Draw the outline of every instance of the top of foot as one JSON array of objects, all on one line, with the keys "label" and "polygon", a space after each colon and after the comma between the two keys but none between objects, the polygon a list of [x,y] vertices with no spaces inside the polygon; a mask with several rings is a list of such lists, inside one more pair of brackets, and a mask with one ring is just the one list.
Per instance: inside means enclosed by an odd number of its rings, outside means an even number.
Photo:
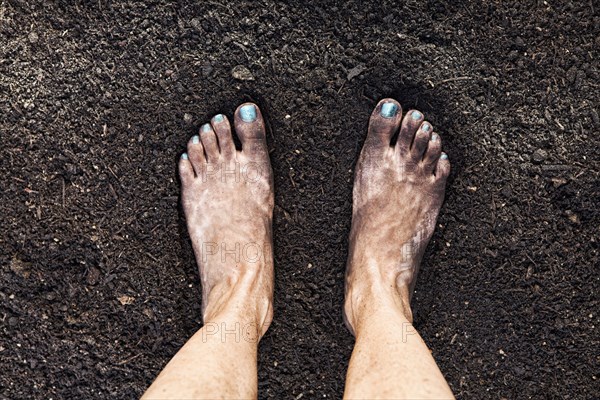
[{"label": "top of foot", "polygon": [[[355,319],[354,313],[360,306],[363,290],[386,292],[400,300],[408,319],[412,320],[409,303],[421,259],[434,230],[437,217],[444,198],[445,186],[450,170],[450,165],[447,155],[441,151],[441,139],[421,112],[410,109],[403,118],[400,104],[392,99],[385,99],[378,104],[371,115],[367,137],[356,168],[353,193],[353,212],[346,285],[345,317],[351,328]],[[397,132],[397,142],[391,141]]]}]

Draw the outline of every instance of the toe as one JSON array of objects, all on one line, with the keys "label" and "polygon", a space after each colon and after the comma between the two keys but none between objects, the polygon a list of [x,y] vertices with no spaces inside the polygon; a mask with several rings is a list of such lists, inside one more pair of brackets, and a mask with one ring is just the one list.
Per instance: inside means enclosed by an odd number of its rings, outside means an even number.
[{"label": "toe", "polygon": [[450,173],[450,164],[448,156],[446,153],[442,152],[438,161],[435,173],[435,179],[445,184],[445,182]]},{"label": "toe", "polygon": [[212,163],[217,161],[219,157],[219,149],[216,135],[212,128],[210,124],[204,124],[200,130],[200,137],[203,148],[206,155],[207,162]]},{"label": "toe", "polygon": [[214,116],[211,122],[212,123],[212,127],[218,139],[218,143],[221,155],[228,159],[232,158],[235,152],[235,146],[232,137],[231,129],[230,124],[227,118],[223,114],[219,114]]},{"label": "toe", "polygon": [[432,132],[432,128],[431,124],[427,122],[423,122],[417,131],[411,148],[410,155],[414,162],[418,162],[422,160],[428,146]]},{"label": "toe", "polygon": [[200,173],[204,167],[206,160],[203,147],[199,135],[194,135],[189,141],[187,145],[187,154],[190,161],[196,173],[196,175],[200,175]]},{"label": "toe", "polygon": [[188,153],[183,153],[180,158],[178,166],[179,168],[179,172],[181,181],[184,186],[191,184],[195,177],[194,172],[193,166],[189,159]]},{"label": "toe", "polygon": [[441,150],[442,146],[441,144],[441,140],[438,134],[434,132],[431,135],[431,137],[427,145],[427,149],[423,158],[423,167],[427,173],[432,174],[434,173],[436,168],[437,162],[441,154]]},{"label": "toe", "polygon": [[367,140],[373,144],[389,146],[393,136],[400,126],[402,111],[400,104],[394,99],[387,98],[380,101],[374,109],[370,118]]},{"label": "toe", "polygon": [[235,130],[242,144],[242,152],[248,156],[252,157],[263,156],[267,154],[265,126],[259,107],[252,103],[244,103],[237,108],[234,116]]},{"label": "toe", "polygon": [[416,133],[424,118],[423,114],[421,112],[414,110],[410,110],[406,115],[402,121],[400,131],[396,145],[401,155],[404,156],[410,151],[412,143]]}]

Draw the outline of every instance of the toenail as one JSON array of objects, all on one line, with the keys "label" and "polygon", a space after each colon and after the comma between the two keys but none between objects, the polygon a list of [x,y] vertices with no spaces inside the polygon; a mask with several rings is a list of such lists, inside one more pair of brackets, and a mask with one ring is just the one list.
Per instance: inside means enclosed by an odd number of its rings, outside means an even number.
[{"label": "toenail", "polygon": [[412,117],[414,120],[418,120],[421,119],[423,115],[418,111],[413,111],[412,113]]},{"label": "toenail", "polygon": [[446,153],[442,153],[440,157],[441,160],[445,160],[448,159],[448,155]]},{"label": "toenail", "polygon": [[218,114],[214,116],[214,121],[218,123],[222,122],[224,120],[224,116],[222,114]]},{"label": "toenail", "polygon": [[439,138],[439,136],[435,133],[433,133],[431,137],[431,141],[437,141]]},{"label": "toenail", "polygon": [[194,135],[192,138],[192,143],[194,144],[198,144],[200,141],[200,139],[198,135]]},{"label": "toenail", "polygon": [[394,103],[389,102],[382,104],[380,113],[383,117],[388,118],[392,118],[396,115],[398,108],[398,106]]},{"label": "toenail", "polygon": [[209,124],[204,124],[202,127],[202,132],[210,132],[211,128]]},{"label": "toenail", "polygon": [[240,111],[240,115],[241,119],[245,122],[252,122],[256,120],[256,109],[254,105],[246,105],[241,107]]},{"label": "toenail", "polygon": [[422,131],[425,132],[429,132],[431,128],[431,126],[427,123],[426,123],[422,125]]},{"label": "toenail", "polygon": [[187,159],[189,158],[187,153],[184,153],[181,155],[181,159],[185,160],[189,160]]}]

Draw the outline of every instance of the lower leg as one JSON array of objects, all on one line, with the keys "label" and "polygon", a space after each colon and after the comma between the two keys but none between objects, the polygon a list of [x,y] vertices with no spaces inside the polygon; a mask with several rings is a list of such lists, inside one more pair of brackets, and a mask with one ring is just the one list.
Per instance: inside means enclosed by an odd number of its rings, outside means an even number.
[{"label": "lower leg", "polygon": [[368,135],[356,167],[353,197],[353,211],[346,279],[346,294],[344,313],[348,325],[357,338],[347,374],[345,398],[432,398],[441,399],[454,397],[427,347],[413,326],[410,299],[421,259],[435,227],[437,216],[443,201],[446,180],[450,170],[448,158],[441,150],[441,139],[419,111],[409,111],[403,119],[400,105],[390,98],[379,103],[371,116]]},{"label": "lower leg", "polygon": [[245,276],[228,288],[214,288],[225,293],[225,299],[210,299],[222,305],[215,315],[206,313],[204,327],[194,334],[166,366],[143,397],[152,399],[163,398],[192,399],[209,398],[257,398],[257,346],[263,327],[270,312],[267,302],[262,305],[262,317],[256,313],[256,307],[247,307],[252,301],[252,290],[248,290],[253,280],[251,276]]},{"label": "lower leg", "polygon": [[364,293],[353,311],[352,325],[356,335],[356,342],[347,373],[345,398],[355,399],[372,398],[423,399],[451,399],[453,396],[429,349],[413,326],[412,317],[405,312],[409,305],[401,303],[409,299],[401,300],[399,294],[385,298],[380,294],[388,289],[373,284],[371,293]]}]

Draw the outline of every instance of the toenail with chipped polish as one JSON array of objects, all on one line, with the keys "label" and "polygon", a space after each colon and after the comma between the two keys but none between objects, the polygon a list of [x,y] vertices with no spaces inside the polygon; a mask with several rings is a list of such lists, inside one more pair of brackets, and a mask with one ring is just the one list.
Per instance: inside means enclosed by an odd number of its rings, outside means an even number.
[{"label": "toenail with chipped polish", "polygon": [[431,141],[437,141],[439,138],[438,134],[434,133],[433,133],[431,137]]},{"label": "toenail with chipped polish", "polygon": [[219,123],[223,121],[224,120],[224,116],[222,114],[218,114],[214,116],[214,121],[217,123]]},{"label": "toenail with chipped polish", "polygon": [[198,144],[200,141],[200,139],[198,135],[194,135],[192,138],[192,143],[194,144]]},{"label": "toenail with chipped polish", "polygon": [[184,153],[181,155],[181,159],[185,160],[189,160],[187,159],[189,158],[187,153]]},{"label": "toenail with chipped polish", "polygon": [[445,160],[448,159],[448,155],[446,153],[442,153],[440,157],[441,160]]},{"label": "toenail with chipped polish", "polygon": [[413,111],[412,113],[412,117],[414,120],[418,120],[421,119],[423,115],[418,111]]},{"label": "toenail with chipped polish", "polygon": [[428,123],[424,123],[426,124],[423,124],[422,129],[423,132],[429,132],[431,128],[431,127]]},{"label": "toenail with chipped polish", "polygon": [[210,132],[211,128],[209,124],[204,124],[202,127],[202,132]]},{"label": "toenail with chipped polish", "polygon": [[388,118],[392,118],[396,115],[398,108],[398,106],[394,103],[389,102],[382,104],[380,113],[383,117]]},{"label": "toenail with chipped polish", "polygon": [[254,122],[256,119],[256,109],[254,105],[246,105],[241,107],[240,111],[240,115],[241,119],[245,122]]}]

